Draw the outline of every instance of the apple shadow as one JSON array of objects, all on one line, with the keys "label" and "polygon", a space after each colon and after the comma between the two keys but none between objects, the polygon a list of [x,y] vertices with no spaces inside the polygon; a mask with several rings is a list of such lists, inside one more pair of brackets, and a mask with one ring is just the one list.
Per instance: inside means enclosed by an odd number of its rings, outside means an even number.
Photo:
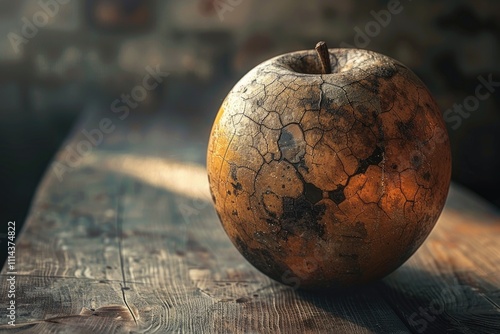
[{"label": "apple shadow", "polygon": [[487,333],[500,332],[500,286],[471,272],[440,275],[406,265],[387,277],[371,284],[359,287],[344,289],[337,291],[313,291],[297,290],[296,294],[305,302],[312,304],[326,312],[338,320],[340,330],[346,326],[343,322],[346,321],[373,332],[378,333],[441,333],[447,332],[472,333]]}]

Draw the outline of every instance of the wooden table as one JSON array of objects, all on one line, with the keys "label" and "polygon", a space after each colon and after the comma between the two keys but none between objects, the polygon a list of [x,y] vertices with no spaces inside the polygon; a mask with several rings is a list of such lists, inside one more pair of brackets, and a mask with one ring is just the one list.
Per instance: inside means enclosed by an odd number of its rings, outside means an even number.
[{"label": "wooden table", "polygon": [[[15,326],[10,326],[5,313],[11,299],[7,298],[9,269],[6,265],[1,273],[0,332],[15,333],[133,333],[204,332],[287,333],[347,332],[352,333],[500,333],[500,215],[495,209],[457,185],[452,186],[446,208],[428,240],[408,262],[387,278],[370,286],[341,294],[310,294],[272,281],[248,264],[232,245],[222,229],[211,203],[204,165],[206,141],[209,128],[205,125],[197,128],[175,120],[183,117],[165,114],[131,115],[123,120],[109,112],[90,114],[81,120],[59,152],[40,185],[28,219],[16,243]],[[90,143],[82,130],[93,133],[95,143],[85,151],[85,142]],[[93,129],[109,130],[100,138]]]}]

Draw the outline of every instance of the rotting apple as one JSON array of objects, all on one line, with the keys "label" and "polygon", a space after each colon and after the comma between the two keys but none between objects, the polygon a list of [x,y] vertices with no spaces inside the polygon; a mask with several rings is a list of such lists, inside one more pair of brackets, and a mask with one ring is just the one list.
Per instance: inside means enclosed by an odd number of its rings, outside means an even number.
[{"label": "rotting apple", "polygon": [[450,184],[451,158],[448,135],[438,107],[427,88],[413,72],[402,64],[388,57],[371,51],[358,49],[327,49],[325,43],[319,42],[316,49],[290,53],[275,57],[255,67],[236,84],[222,104],[214,123],[208,146],[207,166],[211,193],[223,227],[236,247],[250,263],[273,279],[286,283],[294,282],[307,289],[339,288],[366,283],[385,276],[403,264],[420,246],[433,228],[443,208]]}]

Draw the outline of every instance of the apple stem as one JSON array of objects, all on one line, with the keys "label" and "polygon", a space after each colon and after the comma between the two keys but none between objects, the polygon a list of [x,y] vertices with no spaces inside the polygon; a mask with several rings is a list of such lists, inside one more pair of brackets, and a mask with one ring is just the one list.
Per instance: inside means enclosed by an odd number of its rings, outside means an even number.
[{"label": "apple stem", "polygon": [[332,72],[329,53],[327,45],[325,41],[320,41],[316,44],[315,48],[321,61],[322,69],[322,74],[329,74]]}]

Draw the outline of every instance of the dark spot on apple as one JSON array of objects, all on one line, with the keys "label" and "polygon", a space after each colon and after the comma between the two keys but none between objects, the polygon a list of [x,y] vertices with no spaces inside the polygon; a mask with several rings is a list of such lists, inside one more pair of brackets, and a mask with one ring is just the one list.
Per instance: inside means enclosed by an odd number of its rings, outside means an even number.
[{"label": "dark spot on apple", "polygon": [[314,110],[312,109],[317,109],[317,105],[319,100],[317,97],[312,97],[314,98],[301,98],[299,103],[303,108]]},{"label": "dark spot on apple", "polygon": [[295,141],[292,134],[288,132],[286,128],[284,128],[281,132],[280,138],[278,140],[278,145],[280,149],[282,158],[286,159],[287,153],[292,150],[295,146]]},{"label": "dark spot on apple", "polygon": [[378,165],[383,159],[384,150],[382,147],[376,146],[376,147],[372,154],[367,158],[359,161],[358,168],[355,173],[356,174],[360,174],[365,173],[369,166],[372,165]]},{"label": "dark spot on apple", "polygon": [[363,222],[358,221],[355,225],[353,231],[355,233],[361,238],[366,238],[368,235],[365,225]]},{"label": "dark spot on apple", "polygon": [[237,181],[237,166],[233,164],[231,164],[230,167],[230,172],[231,178],[235,181]]},{"label": "dark spot on apple", "polygon": [[420,156],[418,155],[414,155],[411,159],[411,163],[415,169],[418,169],[422,164],[422,160]]},{"label": "dark spot on apple", "polygon": [[322,190],[316,187],[314,184],[310,183],[305,183],[304,186],[304,194],[306,198],[310,203],[314,204],[318,202],[323,198],[322,194]]},{"label": "dark spot on apple", "polygon": [[295,199],[287,197],[283,198],[283,214],[280,221],[283,229],[293,234],[297,234],[297,232],[308,231],[312,231],[318,234],[320,237],[324,235],[324,227],[320,222],[326,210],[326,206],[323,204],[314,205],[307,200],[304,195]]},{"label": "dark spot on apple", "polygon": [[292,134],[284,129],[283,130],[281,133],[281,135],[278,141],[278,145],[281,147],[286,146],[293,146],[294,144],[294,139]]},{"label": "dark spot on apple", "polygon": [[363,105],[358,105],[356,109],[357,109],[357,111],[364,117],[362,118],[366,118],[369,114],[368,109]]},{"label": "dark spot on apple", "polygon": [[326,112],[330,114],[332,118],[332,123],[333,127],[344,133],[348,133],[355,119],[355,117],[352,112],[345,107],[334,106],[334,108],[330,107],[333,101],[329,103],[329,107],[325,108]]},{"label": "dark spot on apple", "polygon": [[329,198],[337,205],[343,202],[346,198],[344,192],[344,190],[345,186],[340,185],[334,190],[329,192]]},{"label": "dark spot on apple", "polygon": [[[251,248],[247,246],[245,242],[242,241],[240,237],[236,237],[235,242],[235,246],[246,259],[265,274],[275,279],[279,280],[279,279],[283,273],[290,269],[284,265],[280,265],[279,261],[274,260],[276,255],[265,249],[259,248]],[[242,226],[248,226],[243,223]]]},{"label": "dark spot on apple", "polygon": [[405,139],[411,139],[415,137],[414,132],[415,125],[413,121],[413,119],[409,120],[411,121],[405,122],[397,121],[396,124],[400,133],[404,136]]},{"label": "dark spot on apple", "polygon": [[360,81],[359,84],[365,89],[369,92],[374,94],[378,94],[379,90],[379,80],[375,76],[371,75],[365,79]]},{"label": "dark spot on apple", "polygon": [[234,191],[233,191],[235,196],[237,196],[242,189],[242,187],[241,183],[237,182],[235,185],[235,183],[231,183],[232,187],[233,187]]},{"label": "dark spot on apple", "polygon": [[388,66],[383,66],[379,68],[377,68],[376,73],[377,76],[384,78],[390,78],[395,75],[398,71],[396,67]]},{"label": "dark spot on apple", "polygon": [[276,218],[277,218],[275,213],[270,213],[269,211],[268,214],[272,217],[271,219],[269,218],[265,219],[266,223],[271,226],[277,226],[277,222]]}]

